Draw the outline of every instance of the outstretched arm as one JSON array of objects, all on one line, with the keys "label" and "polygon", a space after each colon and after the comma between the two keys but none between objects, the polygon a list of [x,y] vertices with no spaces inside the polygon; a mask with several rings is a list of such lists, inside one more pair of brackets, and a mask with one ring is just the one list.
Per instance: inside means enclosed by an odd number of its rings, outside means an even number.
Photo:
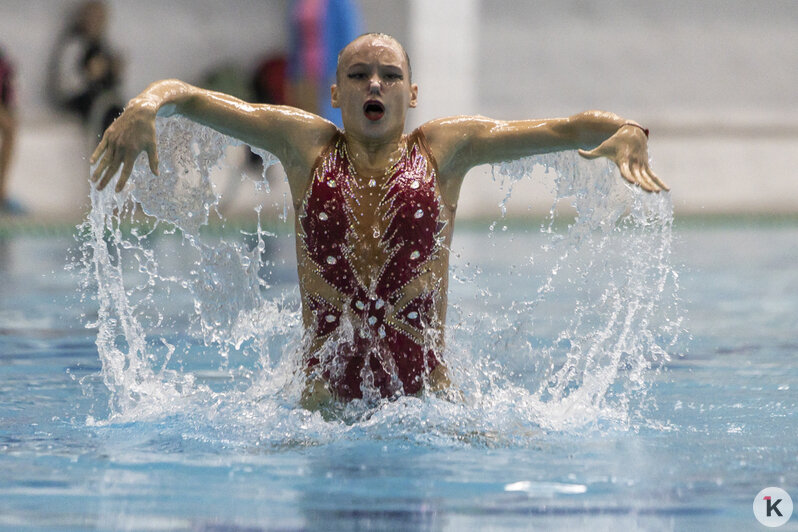
[{"label": "outstretched arm", "polygon": [[117,192],[123,188],[131,173],[134,161],[142,151],[146,152],[152,172],[158,175],[158,158],[156,148],[155,115],[179,114],[257,147],[270,151],[281,161],[288,175],[292,193],[296,198],[304,186],[299,181],[308,175],[315,158],[336,131],[335,126],[322,118],[292,107],[248,103],[228,95],[198,88],[177,80],[164,80],[152,84],[138,96],[130,101],[122,114],[106,131],[89,161],[93,164],[99,162],[92,176],[99,189],[103,189],[121,167],[122,171],[116,186]]},{"label": "outstretched arm", "polygon": [[479,117],[455,117],[430,121],[422,127],[439,164],[439,170],[445,180],[447,176],[454,180],[453,187],[459,190],[459,180],[471,168],[478,165],[515,159],[548,152],[578,149],[580,154],[586,158],[607,157],[617,164],[624,179],[652,193],[669,189],[653,172],[648,164],[647,134],[641,126],[611,113],[595,111],[589,111],[566,118],[537,120],[503,121]]}]

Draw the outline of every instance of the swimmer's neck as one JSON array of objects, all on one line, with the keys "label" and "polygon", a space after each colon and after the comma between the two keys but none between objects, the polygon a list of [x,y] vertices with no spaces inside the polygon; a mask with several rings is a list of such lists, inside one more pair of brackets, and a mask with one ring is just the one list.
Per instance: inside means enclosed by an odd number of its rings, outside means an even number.
[{"label": "swimmer's neck", "polygon": [[401,131],[397,133],[378,138],[370,138],[355,134],[343,133],[350,160],[358,172],[366,175],[370,175],[386,171],[399,160],[405,145],[405,138]]}]

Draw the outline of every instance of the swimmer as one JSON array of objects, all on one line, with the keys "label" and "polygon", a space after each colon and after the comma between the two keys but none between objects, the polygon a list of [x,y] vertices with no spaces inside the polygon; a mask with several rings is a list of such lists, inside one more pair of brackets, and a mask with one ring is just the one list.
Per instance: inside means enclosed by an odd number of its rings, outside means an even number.
[{"label": "swimmer", "polygon": [[548,152],[577,149],[586,158],[606,157],[615,162],[625,180],[651,193],[669,189],[648,167],[647,132],[641,125],[608,112],[588,111],[565,118],[505,121],[476,116],[457,116],[429,121],[409,134],[404,134],[407,111],[418,104],[418,86],[412,82],[409,58],[399,41],[385,34],[366,34],[349,43],[339,54],[336,82],[331,88],[331,104],[342,111],[344,131],[317,115],[293,107],[246,103],[228,95],[200,89],[177,80],[156,81],[128,103],[125,111],[106,131],[90,160],[96,167],[91,178],[102,190],[121,169],[115,190],[123,189],[139,153],[146,152],[152,173],[158,174],[155,117],[179,114],[277,156],[285,169],[295,210],[296,248],[303,323],[305,328],[304,370],[307,377],[301,405],[314,410],[334,400],[347,401],[363,397],[363,389],[382,397],[446,391],[450,384],[442,354],[447,305],[449,252],[460,188],[467,172],[474,167]]}]

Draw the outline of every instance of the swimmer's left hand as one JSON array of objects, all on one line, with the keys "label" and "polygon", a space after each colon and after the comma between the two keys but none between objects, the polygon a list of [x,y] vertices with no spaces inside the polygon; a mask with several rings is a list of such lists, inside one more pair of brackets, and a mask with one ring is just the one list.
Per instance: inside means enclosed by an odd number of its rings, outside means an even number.
[{"label": "swimmer's left hand", "polygon": [[647,140],[646,134],[640,127],[629,125],[623,125],[613,135],[597,147],[589,151],[580,149],[578,154],[588,159],[594,159],[598,157],[607,157],[616,163],[623,178],[633,185],[637,185],[649,192],[658,192],[671,190],[651,169],[648,161]]}]

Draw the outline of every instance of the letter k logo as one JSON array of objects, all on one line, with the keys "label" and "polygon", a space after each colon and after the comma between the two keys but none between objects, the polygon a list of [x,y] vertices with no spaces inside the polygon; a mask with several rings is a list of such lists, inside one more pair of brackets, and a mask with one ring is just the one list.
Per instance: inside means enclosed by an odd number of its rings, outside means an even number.
[{"label": "letter k logo", "polygon": [[767,506],[766,511],[767,518],[771,516],[774,511],[779,517],[783,517],[782,513],[778,508],[779,503],[781,503],[783,499],[777,499],[775,503],[772,503],[772,496],[766,496],[762,498],[766,501]]},{"label": "letter k logo", "polygon": [[767,527],[779,527],[788,522],[793,512],[793,501],[789,494],[783,489],[776,487],[769,487],[760,491],[754,499],[753,504],[753,513],[759,523]]}]

